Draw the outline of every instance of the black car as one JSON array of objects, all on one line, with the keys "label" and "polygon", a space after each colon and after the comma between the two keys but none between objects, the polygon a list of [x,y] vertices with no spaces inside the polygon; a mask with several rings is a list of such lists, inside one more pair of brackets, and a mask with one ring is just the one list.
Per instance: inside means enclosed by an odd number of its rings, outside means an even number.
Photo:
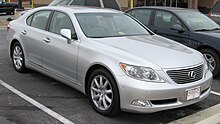
[{"label": "black car", "polygon": [[209,65],[211,71],[213,72],[214,76],[218,75],[220,71],[220,26],[209,18],[203,14],[195,10],[191,10],[182,8],[162,7],[136,7],[125,12],[129,14],[130,14],[149,28],[155,33],[160,35],[174,40],[185,45],[198,50],[203,54]]},{"label": "black car", "polygon": [[14,14],[16,8],[18,8],[18,4],[17,3],[13,3],[5,2],[1,0],[0,1],[0,13]]}]

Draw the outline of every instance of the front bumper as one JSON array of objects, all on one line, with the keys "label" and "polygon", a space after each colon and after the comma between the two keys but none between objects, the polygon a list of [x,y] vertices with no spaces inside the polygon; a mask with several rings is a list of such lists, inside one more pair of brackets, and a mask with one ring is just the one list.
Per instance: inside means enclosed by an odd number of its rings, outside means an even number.
[{"label": "front bumper", "polygon": [[[202,100],[208,96],[210,94],[211,90],[211,83],[213,82],[213,78],[211,72],[209,71],[204,77],[204,78],[198,81],[192,83],[182,84],[177,84],[172,81],[169,77],[162,72],[158,75],[162,75],[163,79],[164,79],[168,82],[164,83],[157,83],[141,81],[134,79],[131,78],[127,76],[117,76],[117,80],[119,88],[120,96],[120,100],[121,110],[124,111],[132,112],[137,113],[150,113],[164,110],[176,108],[185,106],[193,104],[198,102]],[[201,91],[201,95],[197,98],[192,100],[187,100],[187,90],[191,89],[196,87],[200,87]],[[133,100],[144,100],[148,103],[145,107],[141,106],[132,105]]]}]

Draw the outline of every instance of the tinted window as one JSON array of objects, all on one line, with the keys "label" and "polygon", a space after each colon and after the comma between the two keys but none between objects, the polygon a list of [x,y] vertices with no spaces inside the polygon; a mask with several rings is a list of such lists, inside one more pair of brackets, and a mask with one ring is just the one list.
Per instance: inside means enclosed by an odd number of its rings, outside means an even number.
[{"label": "tinted window", "polygon": [[220,1],[218,1],[212,10],[212,13],[220,13]]},{"label": "tinted window", "polygon": [[161,11],[156,11],[154,23],[154,26],[157,27],[169,28],[176,24],[181,24],[179,20],[176,16],[169,12]]},{"label": "tinted window", "polygon": [[118,3],[117,4],[116,0],[103,0],[104,7],[106,8],[110,8],[120,10]]},{"label": "tinted window", "polygon": [[36,13],[35,13],[31,23],[31,26],[41,29],[45,30],[46,28],[46,27],[50,13],[52,12],[50,11],[40,11]]},{"label": "tinted window", "polygon": [[85,0],[75,0],[70,4],[73,5],[77,5],[84,6],[85,4]]},{"label": "tinted window", "polygon": [[86,1],[85,5],[88,6],[101,7],[100,2],[99,0],[86,0]]},{"label": "tinted window", "polygon": [[149,24],[151,13],[152,11],[148,9],[136,9],[138,10],[134,10],[129,13],[130,14],[141,22],[145,25],[148,26]]},{"label": "tinted window", "polygon": [[32,15],[28,17],[26,21],[27,25],[31,25],[31,20],[32,22],[33,15]]},{"label": "tinted window", "polygon": [[75,31],[71,20],[68,15],[65,14],[60,12],[55,12],[52,18],[51,23],[49,29],[49,31],[57,34],[60,34],[60,30],[63,29],[70,29],[73,35],[74,33],[75,35]]}]

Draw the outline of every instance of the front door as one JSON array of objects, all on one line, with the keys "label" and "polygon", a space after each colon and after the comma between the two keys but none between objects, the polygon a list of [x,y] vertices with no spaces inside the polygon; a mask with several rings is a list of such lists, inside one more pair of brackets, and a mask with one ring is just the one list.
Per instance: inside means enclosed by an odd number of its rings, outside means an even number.
[{"label": "front door", "polygon": [[[183,24],[174,14],[170,13],[171,12],[157,10],[155,13],[153,25],[151,26],[150,27],[153,32],[157,34],[173,40],[183,44],[187,44],[189,39],[189,35],[188,31]],[[183,32],[179,32],[175,30],[172,30],[171,27],[176,24],[181,25],[186,30]]]},{"label": "front door", "polygon": [[74,27],[71,20],[68,15],[65,14],[60,12],[54,12],[50,25],[48,34],[45,38],[44,37],[45,43],[42,48],[43,50],[43,64],[44,68],[45,68],[55,75],[59,76],[59,77],[71,82],[77,83],[77,61],[78,47],[79,43],[75,41],[70,44],[67,43],[67,39],[63,38],[60,34],[60,30],[63,29],[71,29],[72,34],[76,34],[75,33]]}]

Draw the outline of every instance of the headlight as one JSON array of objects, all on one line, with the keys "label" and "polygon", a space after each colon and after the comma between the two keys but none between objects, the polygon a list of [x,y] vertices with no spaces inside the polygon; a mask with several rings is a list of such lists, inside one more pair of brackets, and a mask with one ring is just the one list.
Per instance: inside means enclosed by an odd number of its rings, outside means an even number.
[{"label": "headlight", "polygon": [[124,63],[120,63],[120,66],[122,69],[126,74],[127,75],[132,78],[144,81],[153,82],[157,82],[161,83],[165,82],[153,69],[146,67],[137,66],[125,64]]},{"label": "headlight", "polygon": [[203,55],[204,67],[205,75],[207,73],[209,69],[209,65],[208,65],[207,61]]}]

